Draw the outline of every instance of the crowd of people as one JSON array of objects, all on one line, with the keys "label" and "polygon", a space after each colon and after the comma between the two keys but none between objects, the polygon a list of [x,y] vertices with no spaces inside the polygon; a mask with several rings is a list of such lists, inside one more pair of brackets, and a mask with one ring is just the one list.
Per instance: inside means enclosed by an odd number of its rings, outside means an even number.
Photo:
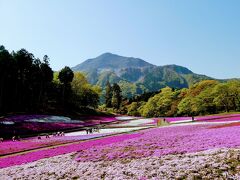
[{"label": "crowd of people", "polygon": [[[65,133],[63,132],[54,132],[53,134],[52,132],[52,137],[60,137],[65,136]],[[51,135],[49,134],[45,134],[45,139],[50,139]],[[43,138],[42,137],[41,135],[38,135],[38,138],[39,140]]]},{"label": "crowd of people", "polygon": [[21,141],[20,136],[13,136],[12,139],[13,143],[15,141],[20,141],[20,139]]},{"label": "crowd of people", "polygon": [[96,128],[87,128],[86,130],[86,134],[91,134],[95,132],[101,133],[100,132],[100,128],[98,127],[94,127]]},{"label": "crowd of people", "polygon": [[[65,136],[65,133],[63,132],[56,132],[52,134],[52,137],[60,137]],[[13,142],[18,141],[22,140],[21,139],[20,136],[14,136],[16,135],[12,136],[12,140]],[[50,134],[47,134],[43,136],[39,135],[38,134],[37,139],[43,139],[41,138],[45,136],[46,139],[50,139],[51,134],[50,136]],[[1,144],[4,140],[4,138],[0,137],[0,142]]]},{"label": "crowd of people", "polygon": [[[16,135],[12,136],[12,140],[13,142],[22,140],[20,138],[20,136],[14,136]],[[0,142],[1,144],[4,140],[4,138],[0,137]]]}]

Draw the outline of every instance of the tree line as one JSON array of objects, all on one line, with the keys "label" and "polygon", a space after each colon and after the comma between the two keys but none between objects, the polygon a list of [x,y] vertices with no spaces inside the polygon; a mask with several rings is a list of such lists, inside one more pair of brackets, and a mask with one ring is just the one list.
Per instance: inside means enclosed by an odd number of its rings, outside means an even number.
[{"label": "tree line", "polygon": [[49,59],[47,55],[44,56],[42,60],[35,58],[33,54],[24,49],[17,51],[9,52],[4,46],[0,46],[0,114],[3,114],[11,112],[35,112],[53,110],[66,110],[74,108],[94,108],[98,107],[99,97],[101,90],[99,87],[90,85],[83,74],[79,73],[74,73],[69,67],[65,67],[59,72],[53,72],[49,64]]},{"label": "tree line", "polygon": [[146,92],[130,99],[122,97],[122,91],[119,85],[115,83],[112,86],[108,81],[103,94],[100,87],[89,84],[84,74],[78,72],[74,72],[67,66],[62,69],[58,72],[53,72],[49,64],[49,59],[46,54],[42,60],[35,58],[33,54],[24,49],[17,51],[9,52],[4,46],[0,46],[0,114],[4,114],[12,112],[41,112],[78,110],[96,109],[99,104],[99,99],[104,96],[104,105],[98,108],[105,111],[109,109],[114,112],[131,115],[149,117],[180,116],[192,116],[210,114],[222,112],[240,111],[240,80],[233,80],[225,82],[221,82],[214,80],[204,80],[194,85],[189,88],[177,89],[166,87],[156,92]]},{"label": "tree line", "polygon": [[211,114],[223,112],[238,111],[240,110],[240,80],[233,80],[226,82],[221,82],[214,80],[204,80],[194,85],[189,88],[177,89],[166,87],[162,89],[158,93],[151,97],[147,100],[138,100],[142,98],[135,98],[135,101],[128,101],[125,106],[125,112],[130,115],[150,117],[185,116],[193,116]]}]

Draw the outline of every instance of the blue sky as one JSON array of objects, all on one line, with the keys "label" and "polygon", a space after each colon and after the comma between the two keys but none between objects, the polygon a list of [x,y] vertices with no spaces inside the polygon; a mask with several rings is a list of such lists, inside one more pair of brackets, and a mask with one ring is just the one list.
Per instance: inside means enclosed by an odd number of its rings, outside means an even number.
[{"label": "blue sky", "polygon": [[87,59],[95,57],[103,53],[108,52],[115,53],[121,55],[141,58],[149,62],[157,65],[174,64],[185,66],[197,73],[204,74],[217,78],[225,78],[240,77],[240,1],[236,0],[126,0],[12,0],[0,0],[0,15],[1,19],[0,34],[0,44],[2,44],[9,50],[17,50],[21,48],[25,48],[37,57],[42,58],[45,53],[50,57],[50,64],[54,70],[58,70],[67,65],[71,67],[78,64]]}]

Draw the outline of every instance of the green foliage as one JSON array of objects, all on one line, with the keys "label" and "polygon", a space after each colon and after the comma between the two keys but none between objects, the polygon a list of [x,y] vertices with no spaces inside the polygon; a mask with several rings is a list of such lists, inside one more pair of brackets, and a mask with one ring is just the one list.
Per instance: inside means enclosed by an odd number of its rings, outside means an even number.
[{"label": "green foliage", "polygon": [[111,106],[112,108],[112,98],[113,94],[112,90],[113,90],[110,83],[109,82],[108,80],[106,87],[105,101],[106,107],[110,108]]},{"label": "green foliage", "polygon": [[85,106],[93,108],[97,108],[99,101],[99,95],[101,92],[101,91],[100,87],[94,86],[93,86],[90,84],[88,82],[85,76],[81,73],[77,72],[78,73],[74,73],[74,77],[72,82],[71,85],[73,93],[72,95],[72,99],[71,101],[78,107]]},{"label": "green foliage", "polygon": [[219,84],[213,89],[214,99],[213,101],[220,110],[223,109],[227,112],[229,112],[233,105],[233,98],[230,94],[230,88],[227,83],[223,83]]},{"label": "green foliage", "polygon": [[120,87],[117,83],[114,83],[111,87],[111,85],[108,81],[106,86],[105,93],[105,108],[113,108],[115,111],[116,112],[120,111],[125,112],[126,112],[125,107],[122,107],[124,108],[120,110],[120,109],[122,105],[122,91]]},{"label": "green foliage", "polygon": [[214,80],[204,80],[192,86],[188,89],[184,98],[182,99],[178,105],[178,115],[196,115],[201,114],[214,113],[216,110],[215,104],[213,102],[213,98],[212,91],[214,87],[218,84],[218,82]]},{"label": "green foliage", "polygon": [[138,112],[139,104],[140,103],[134,102],[132,103],[129,105],[128,104],[127,110],[128,110],[127,114],[130,115],[134,116],[138,116],[141,114]]},{"label": "green foliage", "polygon": [[178,105],[178,114],[181,115],[189,115],[187,116],[191,115],[192,110],[190,109],[192,109],[191,106],[192,108],[191,99],[190,97],[187,97],[183,99]]},{"label": "green foliage", "polygon": [[74,75],[73,71],[68,67],[66,65],[59,73],[58,78],[62,84],[63,83],[65,85],[71,83],[73,79]]},{"label": "green foliage", "polygon": [[70,109],[74,106],[80,108],[88,107],[95,108],[98,106],[99,96],[101,92],[100,87],[90,85],[82,74],[78,74],[74,77],[73,71],[68,67],[63,68],[60,72],[55,72],[54,74],[49,64],[49,58],[45,55],[42,61],[35,57],[25,49],[20,50],[11,54],[6,50],[4,46],[0,46],[0,114],[19,111],[32,112],[59,110],[65,110]]},{"label": "green foliage", "polygon": [[179,92],[180,91],[173,91],[172,88],[166,87],[167,88],[163,88],[160,93],[157,94],[151,98],[149,100],[144,106],[142,110],[142,115],[147,117],[160,116],[170,116],[174,114],[176,110],[177,109],[173,107],[174,103],[175,100],[176,102]]},{"label": "green foliage", "polygon": [[130,115],[139,115],[147,117],[182,116],[190,116],[210,114],[222,112],[236,111],[240,109],[240,81],[237,80],[220,83],[214,80],[205,80],[195,84],[189,88],[179,89],[181,90],[175,90],[168,87],[161,89],[161,91],[153,96],[148,96],[149,99],[145,103],[143,100],[144,98],[137,97],[130,99],[130,104],[127,105],[128,113]]},{"label": "green foliage", "polygon": [[112,94],[113,92],[112,101],[112,107],[116,108],[114,109],[119,109],[121,105],[122,101],[122,97],[121,92],[122,92],[120,86],[118,84],[114,83],[112,87]]},{"label": "green foliage", "polygon": [[11,54],[6,50],[4,46],[0,46],[0,111],[1,113],[13,111],[31,111],[35,109],[40,109],[44,107],[47,103],[49,99],[48,97],[50,93],[52,78],[53,80],[53,72],[49,65],[49,58],[46,56],[44,56],[43,61],[41,61],[33,56],[34,55],[23,49],[18,51]]}]

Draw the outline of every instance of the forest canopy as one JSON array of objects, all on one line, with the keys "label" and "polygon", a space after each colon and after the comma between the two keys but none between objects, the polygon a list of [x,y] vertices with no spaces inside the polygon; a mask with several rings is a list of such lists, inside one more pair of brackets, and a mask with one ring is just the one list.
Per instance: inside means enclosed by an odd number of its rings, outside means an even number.
[{"label": "forest canopy", "polygon": [[240,80],[233,80],[225,82],[219,82],[215,80],[204,80],[194,85],[189,88],[178,89],[178,90],[171,88],[167,87],[163,88],[160,92],[155,95],[144,101],[138,100],[132,102],[127,105],[127,113],[130,115],[135,115],[149,117],[154,117],[177,116],[191,116],[211,114],[222,112],[239,111],[240,109]]}]

